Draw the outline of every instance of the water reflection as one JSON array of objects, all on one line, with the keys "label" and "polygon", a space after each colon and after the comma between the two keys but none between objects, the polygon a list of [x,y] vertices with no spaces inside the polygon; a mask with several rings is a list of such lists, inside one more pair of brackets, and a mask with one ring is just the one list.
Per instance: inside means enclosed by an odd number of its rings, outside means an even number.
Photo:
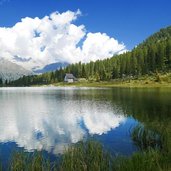
[{"label": "water reflection", "polygon": [[126,120],[121,109],[120,109],[109,101],[106,101],[105,98],[97,98],[96,96],[97,92],[93,93],[95,91],[88,90],[84,91],[79,89],[71,88],[21,88],[6,88],[0,90],[0,143],[11,142],[16,142],[19,147],[24,147],[26,150],[31,151],[35,149],[43,149],[49,152],[57,153],[61,153],[66,146],[72,143],[75,143],[81,140],[86,136],[95,134],[100,135],[105,133],[117,127]]}]

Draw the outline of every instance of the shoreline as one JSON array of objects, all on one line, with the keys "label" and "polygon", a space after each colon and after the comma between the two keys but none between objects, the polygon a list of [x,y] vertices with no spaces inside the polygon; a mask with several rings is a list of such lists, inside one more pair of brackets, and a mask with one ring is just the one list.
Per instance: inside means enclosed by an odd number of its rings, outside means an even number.
[{"label": "shoreline", "polygon": [[171,83],[150,83],[146,84],[148,83],[136,82],[138,83],[130,82],[131,83],[123,82],[83,82],[85,83],[79,82],[75,82],[77,83],[56,83],[48,85],[42,85],[44,86],[48,86],[52,85],[50,86],[61,87],[73,87],[71,86],[78,87],[93,87],[110,88],[116,88],[114,87],[119,88],[171,88]]},{"label": "shoreline", "polygon": [[82,82],[66,83],[62,82],[49,84],[33,85],[23,86],[4,86],[0,87],[1,88],[19,87],[82,87],[103,88],[171,88],[171,83],[162,82],[160,83],[150,82],[152,83],[147,83],[139,81],[133,82],[124,82],[106,81],[102,81],[98,82]]}]

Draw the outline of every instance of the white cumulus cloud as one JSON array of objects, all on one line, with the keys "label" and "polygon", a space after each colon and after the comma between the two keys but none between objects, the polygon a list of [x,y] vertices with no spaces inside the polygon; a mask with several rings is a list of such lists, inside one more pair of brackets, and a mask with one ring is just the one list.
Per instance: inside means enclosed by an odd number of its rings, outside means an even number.
[{"label": "white cumulus cloud", "polygon": [[82,49],[84,62],[89,62],[87,61],[92,60],[94,61],[98,59],[104,59],[104,58],[112,56],[112,55],[120,53],[125,50],[125,48],[124,44],[119,44],[118,41],[113,38],[111,38],[107,35],[104,33],[100,33],[101,32],[97,33],[88,33],[84,42],[83,45]]},{"label": "white cumulus cloud", "polygon": [[103,59],[107,57],[113,56],[115,54],[119,54],[125,51],[126,49],[124,44],[119,42],[115,39],[108,36],[107,34],[98,32],[99,33],[88,33],[84,25],[77,25],[73,23],[81,14],[80,10],[75,11],[77,12],[68,11],[61,13],[55,12],[49,15],[42,18],[33,18],[27,17],[22,19],[12,27],[0,27],[0,56],[18,64],[30,70],[43,68],[46,65],[57,62],[63,62],[74,63],[79,61],[84,62],[94,61],[98,59]]}]

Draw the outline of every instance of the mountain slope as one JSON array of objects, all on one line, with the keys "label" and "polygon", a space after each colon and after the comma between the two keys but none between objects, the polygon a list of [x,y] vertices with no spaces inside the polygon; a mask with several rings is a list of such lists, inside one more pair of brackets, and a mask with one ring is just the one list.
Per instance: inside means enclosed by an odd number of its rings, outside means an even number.
[{"label": "mountain slope", "polygon": [[0,77],[3,81],[8,80],[8,81],[15,80],[25,75],[30,75],[34,74],[32,72],[27,70],[20,66],[16,64],[2,58],[0,58]]},{"label": "mountain slope", "polygon": [[157,32],[153,34],[140,44],[138,47],[141,47],[153,45],[156,43],[158,43],[162,41],[165,41],[171,39],[171,26],[164,28],[161,29]]}]

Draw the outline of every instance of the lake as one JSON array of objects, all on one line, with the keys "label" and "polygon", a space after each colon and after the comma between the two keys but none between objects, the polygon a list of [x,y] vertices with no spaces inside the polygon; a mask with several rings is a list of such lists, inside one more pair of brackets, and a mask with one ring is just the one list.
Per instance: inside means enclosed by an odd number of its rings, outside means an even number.
[{"label": "lake", "polygon": [[138,151],[138,148],[131,138],[131,131],[139,124],[162,124],[167,125],[171,124],[171,89],[153,88],[103,88],[99,88],[49,87],[37,87],[33,88],[0,88],[0,157],[3,163],[7,163],[12,152],[16,150],[23,150],[26,152],[32,152],[35,150],[41,150],[53,159],[59,154],[62,154],[64,150],[72,144],[90,139],[96,140],[102,143],[105,149],[109,150],[113,154],[119,154],[129,156],[134,152]]}]

